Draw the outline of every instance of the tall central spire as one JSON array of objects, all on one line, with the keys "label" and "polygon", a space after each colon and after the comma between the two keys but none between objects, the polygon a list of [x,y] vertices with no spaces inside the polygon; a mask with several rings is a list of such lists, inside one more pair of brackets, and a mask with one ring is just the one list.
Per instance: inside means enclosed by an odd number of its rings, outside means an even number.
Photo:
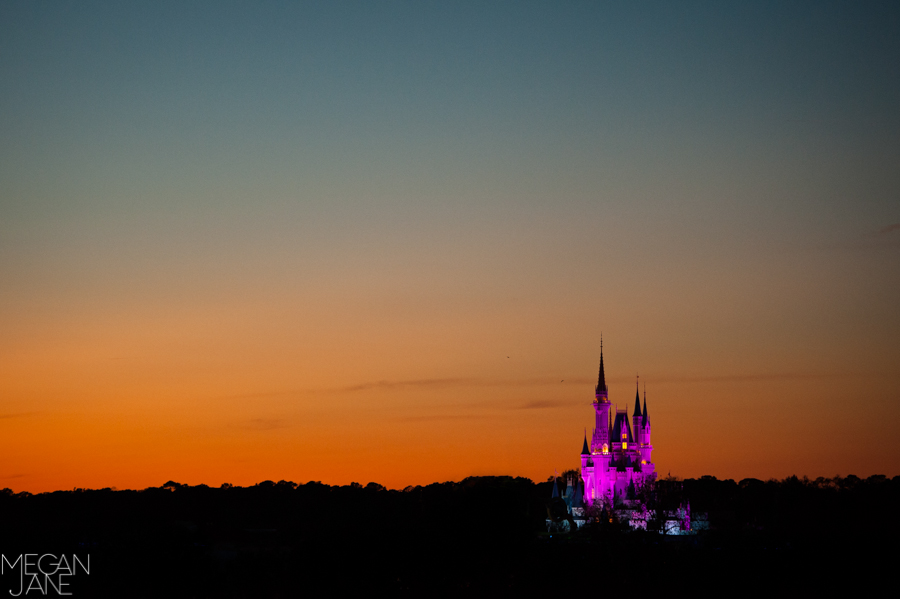
[{"label": "tall central spire", "polygon": [[605,380],[605,376],[603,356],[602,335],[601,333],[601,353],[599,369],[598,382],[595,390],[595,394],[597,398],[603,397],[604,399],[608,399],[608,389]]}]

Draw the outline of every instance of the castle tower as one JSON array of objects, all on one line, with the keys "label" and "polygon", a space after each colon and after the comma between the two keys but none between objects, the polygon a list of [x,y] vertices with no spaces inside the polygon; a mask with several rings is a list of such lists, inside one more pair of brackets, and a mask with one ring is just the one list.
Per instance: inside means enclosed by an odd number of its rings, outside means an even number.
[{"label": "castle tower", "polygon": [[582,470],[589,465],[593,466],[591,458],[591,452],[585,432],[584,440],[582,449],[581,454]]},{"label": "castle tower", "polygon": [[591,449],[591,453],[596,454],[607,454],[610,450],[609,426],[610,416],[610,402],[608,398],[608,388],[605,381],[605,376],[602,347],[602,338],[601,341],[601,351],[598,381],[595,391],[595,398],[593,404],[595,411],[595,428],[592,438]]},{"label": "castle tower", "polygon": [[644,443],[643,426],[643,418],[641,410],[639,389],[636,393],[635,407],[632,420],[635,444],[639,446]]},{"label": "castle tower", "polygon": [[649,417],[647,412],[646,395],[646,389],[644,395],[644,402],[643,413],[642,426],[644,437],[644,443],[649,444],[651,443],[650,436],[650,422]]},{"label": "castle tower", "polygon": [[642,423],[642,430],[643,440],[641,450],[643,460],[648,464],[652,465],[651,454],[652,450],[651,437],[651,430],[650,421],[647,408],[646,396],[646,392],[645,390]]}]

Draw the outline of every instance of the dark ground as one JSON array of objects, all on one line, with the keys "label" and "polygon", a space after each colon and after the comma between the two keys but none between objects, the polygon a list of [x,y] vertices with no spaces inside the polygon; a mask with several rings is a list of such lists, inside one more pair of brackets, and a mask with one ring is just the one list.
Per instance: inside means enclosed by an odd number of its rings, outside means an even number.
[{"label": "dark ground", "polygon": [[[548,596],[589,591],[593,594],[649,592],[726,595],[760,593],[779,596],[835,590],[844,586],[857,592],[890,575],[898,559],[900,477],[768,481],[719,481],[713,478],[664,482],[666,496],[690,501],[693,512],[708,511],[711,531],[688,537],[664,537],[657,534],[628,532],[614,525],[596,525],[572,535],[546,535],[544,522],[551,484],[507,477],[482,477],[391,492],[376,485],[335,487],[316,483],[265,482],[248,488],[187,487],[173,483],[140,491],[82,490],[31,495],[0,491],[0,551],[10,560],[22,553],[90,555],[90,574],[71,578],[73,597],[307,597],[325,593],[340,595],[378,591],[418,596],[453,595]],[[0,575],[0,593],[19,588],[18,572]]]}]

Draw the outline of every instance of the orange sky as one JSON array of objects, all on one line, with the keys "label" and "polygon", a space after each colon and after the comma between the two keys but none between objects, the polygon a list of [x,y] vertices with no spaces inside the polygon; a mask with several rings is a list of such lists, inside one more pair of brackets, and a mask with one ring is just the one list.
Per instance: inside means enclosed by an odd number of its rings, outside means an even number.
[{"label": "orange sky", "polygon": [[167,482],[246,485],[266,480],[379,483],[395,488],[486,474],[520,475],[539,480],[575,465],[588,426],[602,333],[612,402],[633,409],[635,374],[646,382],[657,471],[684,477],[711,474],[721,478],[900,474],[900,41],[896,5],[754,5],[620,7],[595,3],[470,4],[360,3],[353,8],[284,3],[223,6],[202,2],[178,5],[4,3],[0,11],[0,384],[0,488],[34,492],[79,487],[145,488]]},{"label": "orange sky", "polygon": [[[511,474],[539,480],[576,464],[584,428],[593,426],[592,400],[600,333],[587,330],[594,301],[587,292],[560,302],[564,309],[545,312],[532,301],[477,308],[440,303],[432,310],[396,312],[374,294],[365,300],[328,297],[319,304],[301,305],[291,299],[215,305],[199,310],[154,302],[129,306],[100,298],[94,307],[55,307],[57,319],[18,323],[20,334],[5,337],[0,387],[6,398],[2,440],[4,486],[32,492],[75,487],[145,488],[171,480],[191,484],[252,484],[266,479],[317,480],[334,484],[375,481],[395,488],[480,474]],[[899,455],[892,434],[896,424],[898,377],[891,374],[890,359],[856,341],[859,355],[846,357],[840,344],[803,348],[791,343],[791,331],[739,337],[727,324],[711,322],[693,333],[649,318],[614,304],[605,310],[632,316],[624,325],[609,324],[603,333],[611,401],[633,410],[635,371],[647,385],[658,471],[686,477],[707,474],[730,478],[896,473]],[[675,313],[697,309],[673,298],[668,307]],[[854,439],[886,439],[882,452]],[[714,322],[716,300],[706,312]],[[453,311],[474,311],[470,317],[453,315]],[[613,292],[599,304],[615,302]]]}]

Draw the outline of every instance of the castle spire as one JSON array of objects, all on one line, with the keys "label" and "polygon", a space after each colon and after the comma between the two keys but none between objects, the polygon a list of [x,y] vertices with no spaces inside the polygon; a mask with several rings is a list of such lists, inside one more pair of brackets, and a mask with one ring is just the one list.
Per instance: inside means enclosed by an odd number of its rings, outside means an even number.
[{"label": "castle spire", "polygon": [[590,454],[590,450],[588,444],[586,436],[586,430],[585,432],[584,441],[582,450],[581,454],[584,455],[588,455]]},{"label": "castle spire", "polygon": [[601,353],[599,370],[598,381],[597,386],[595,390],[595,396],[601,396],[608,397],[608,389],[605,380],[605,375],[603,358],[602,337],[601,333]]},{"label": "castle spire", "polygon": [[645,387],[644,394],[643,419],[642,423],[646,427],[649,423],[649,417],[647,409],[646,396],[646,389]]},{"label": "castle spire", "polygon": [[633,417],[636,418],[642,417],[640,402],[640,395],[639,388],[636,395],[635,406]]}]

